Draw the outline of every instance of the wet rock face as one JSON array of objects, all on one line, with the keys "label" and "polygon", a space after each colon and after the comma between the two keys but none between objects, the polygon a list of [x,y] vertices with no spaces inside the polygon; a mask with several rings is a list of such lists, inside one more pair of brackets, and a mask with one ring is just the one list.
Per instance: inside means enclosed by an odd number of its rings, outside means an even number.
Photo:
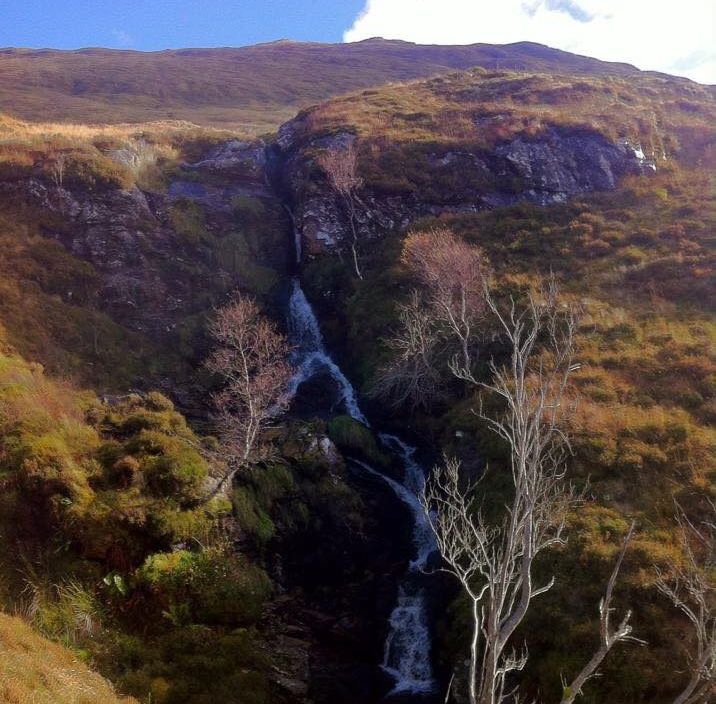
[{"label": "wet rock face", "polygon": [[116,188],[95,192],[67,189],[31,177],[28,181],[5,184],[5,191],[12,191],[36,209],[59,216],[57,229],[46,233],[62,243],[71,254],[91,263],[101,275],[100,305],[111,316],[134,331],[164,333],[176,323],[188,292],[186,283],[172,265],[181,258],[181,249],[176,246],[176,236],[162,220],[161,204],[150,203],[146,195],[136,187],[126,191]]},{"label": "wet rock face", "polygon": [[[86,188],[75,185],[66,188],[40,176],[0,182],[0,199],[19,199],[40,213],[51,215],[54,224],[44,229],[47,235],[61,242],[71,254],[91,263],[102,279],[98,305],[118,322],[133,331],[170,338],[176,326],[189,316],[205,310],[209,291],[218,297],[243,283],[234,259],[227,254],[219,259],[220,241],[245,225],[236,220],[236,202],[261,202],[267,211],[283,213],[281,205],[267,186],[264,179],[265,145],[260,142],[250,143],[231,141],[213,150],[202,161],[184,166],[184,174],[168,185],[166,193],[141,191],[136,185],[125,191],[118,187]],[[252,252],[257,264],[282,272],[286,270],[290,253],[276,250],[268,258]],[[194,231],[182,232],[172,214],[175,207],[184,207]],[[110,155],[122,164],[132,157],[127,149]]]},{"label": "wet rock face", "polygon": [[266,145],[262,140],[250,141],[235,140],[225,142],[211,151],[202,159],[189,166],[193,169],[205,169],[217,172],[222,172],[239,170],[243,172],[245,176],[252,176],[261,182],[263,181],[264,169],[266,162]]},{"label": "wet rock face", "polygon": [[294,415],[307,418],[316,417],[330,417],[331,414],[342,411],[339,401],[341,389],[333,377],[326,371],[315,375],[300,385],[291,406],[291,410]]}]

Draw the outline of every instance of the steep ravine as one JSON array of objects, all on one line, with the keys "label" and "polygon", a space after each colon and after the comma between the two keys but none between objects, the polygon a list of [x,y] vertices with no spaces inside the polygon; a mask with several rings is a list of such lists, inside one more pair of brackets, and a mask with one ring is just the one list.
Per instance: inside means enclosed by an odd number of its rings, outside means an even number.
[{"label": "steep ravine", "polygon": [[[381,668],[391,677],[392,685],[386,695],[385,700],[422,701],[429,702],[437,692],[437,684],[433,674],[430,630],[423,572],[435,547],[433,538],[418,500],[425,478],[424,472],[414,458],[416,450],[394,435],[381,434],[380,438],[386,451],[395,455],[403,465],[403,477],[399,482],[359,459],[349,458],[350,462],[362,473],[386,483],[392,490],[396,499],[409,509],[412,523],[412,553],[407,571],[399,585],[396,603],[391,612]],[[369,421],[360,409],[355,391],[345,375],[326,351],[317,319],[301,287],[300,278],[297,274],[292,279],[287,315],[289,338],[294,347],[293,360],[296,370],[290,389],[294,397],[301,386],[319,375],[332,382],[333,392],[328,412],[344,412],[359,423],[369,426]],[[297,264],[300,264],[300,248],[296,244]]]},{"label": "steep ravine", "polygon": [[[496,146],[490,153],[444,152],[433,155],[438,180],[442,172],[461,171],[466,162],[478,164],[488,176],[485,189],[468,193],[462,202],[431,202],[416,192],[408,196],[380,194],[367,182],[359,195],[357,223],[362,253],[370,262],[370,251],[381,238],[389,237],[424,216],[457,211],[475,212],[526,201],[542,205],[561,203],[582,192],[613,189],[624,175],[653,172],[655,166],[646,159],[639,145],[622,140],[615,143],[597,133],[584,130],[552,129],[532,139],[518,137]],[[331,411],[338,409],[364,424],[367,420],[343,371],[326,352],[316,317],[301,287],[300,271],[307,266],[309,290],[319,304],[318,315],[333,323],[328,338],[352,370],[361,361],[340,346],[346,343],[343,294],[315,276],[331,259],[336,268],[346,251],[350,228],[339,200],[314,166],[316,150],[345,148],[355,137],[346,131],[313,137],[298,118],[281,128],[276,146],[269,149],[268,165],[273,169],[274,187],[291,213],[297,265],[289,305],[289,329],[298,348],[296,385],[319,378],[331,386],[334,400]],[[387,699],[414,702],[443,700],[446,682],[436,682],[431,645],[430,592],[436,589],[425,572],[435,546],[417,498],[426,476],[416,458],[416,450],[398,437],[378,432],[383,448],[401,461],[402,475],[398,478],[380,473],[382,469],[360,460],[354,461],[363,474],[379,478],[392,489],[398,501],[408,507],[412,523],[412,550],[404,572],[398,576],[397,591],[384,643],[382,669],[392,677],[393,688]],[[373,419],[383,417],[379,408],[370,409]]]},{"label": "steep ravine", "polygon": [[[147,345],[139,360],[153,359],[155,377],[184,410],[199,418],[206,413],[206,388],[197,382],[196,370],[207,349],[201,321],[234,288],[250,291],[275,310],[285,310],[288,331],[295,346],[292,415],[328,419],[343,414],[363,425],[375,425],[381,409],[364,410],[349,378],[357,376],[354,366],[341,368],[345,355],[328,352],[337,334],[325,335],[320,326],[325,300],[317,315],[300,278],[309,259],[337,262],[347,227],[335,197],[310,165],[310,149],[334,145],[352,136],[338,134],[317,143],[292,138],[290,123],[275,145],[230,141],[175,173],[166,194],[109,186],[93,190],[81,184],[56,185],[35,174],[2,183],[0,198],[7,203],[17,201],[42,216],[43,235],[60,243],[72,256],[90,264],[97,283],[95,307]],[[350,541],[321,533],[318,544],[297,541],[296,554],[278,556],[293,565],[293,575],[274,574],[291,608],[300,601],[300,613],[283,613],[277,603],[276,616],[297,633],[308,662],[296,701],[317,704],[372,704],[383,701],[439,702],[444,688],[431,651],[431,594],[436,580],[423,574],[434,547],[417,499],[425,475],[413,448],[401,438],[372,429],[387,459],[385,467],[346,452],[351,483],[362,497],[370,529]],[[642,157],[633,148],[577,135],[552,135],[548,141],[524,143],[516,139],[499,158],[500,164],[511,163],[529,187],[522,195],[541,203],[558,201],[588,189],[612,187],[617,176],[642,170]],[[475,193],[472,201],[448,206],[410,198],[380,196],[366,188],[361,194],[360,236],[364,247],[424,215],[455,208],[476,209],[495,206],[488,194]],[[341,563],[326,569],[325,554],[318,561],[326,574],[298,575],[322,549]],[[442,169],[459,169],[467,154],[435,155]],[[322,582],[329,597],[324,603],[310,593],[310,587]],[[78,296],[71,287],[61,293],[70,302]],[[322,542],[345,541],[325,551]],[[168,357],[157,362],[155,348]],[[329,304],[334,291],[324,290]]]}]

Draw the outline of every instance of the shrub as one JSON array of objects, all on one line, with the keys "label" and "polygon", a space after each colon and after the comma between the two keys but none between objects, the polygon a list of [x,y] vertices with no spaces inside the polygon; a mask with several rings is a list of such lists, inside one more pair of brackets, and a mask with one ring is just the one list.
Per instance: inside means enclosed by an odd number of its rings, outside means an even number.
[{"label": "shrub", "polygon": [[181,550],[171,553],[162,553],[149,556],[137,574],[139,584],[146,583],[150,588],[155,598],[165,605],[165,609],[185,605],[193,622],[206,624],[243,625],[254,622],[260,614],[263,603],[270,593],[270,582],[263,571],[225,549],[209,548],[196,552]]}]

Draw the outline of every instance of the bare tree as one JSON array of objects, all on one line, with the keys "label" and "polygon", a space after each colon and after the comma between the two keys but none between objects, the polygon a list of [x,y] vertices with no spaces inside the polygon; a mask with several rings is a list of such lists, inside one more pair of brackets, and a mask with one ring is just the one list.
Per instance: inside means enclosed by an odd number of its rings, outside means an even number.
[{"label": "bare tree", "polygon": [[[453,459],[437,470],[427,485],[423,503],[448,570],[456,576],[472,601],[473,628],[469,690],[471,704],[496,704],[504,699],[507,674],[524,667],[527,655],[509,648],[511,635],[522,622],[533,599],[551,588],[554,578],[542,585],[534,585],[533,570],[536,557],[547,548],[561,544],[566,512],[575,499],[572,489],[565,481],[565,456],[567,439],[560,427],[566,411],[566,387],[573,365],[576,323],[575,312],[559,315],[555,287],[551,287],[542,298],[531,294],[525,309],[519,312],[514,302],[507,313],[502,313],[488,292],[484,300],[498,320],[511,348],[511,360],[502,368],[491,362],[492,381],[487,383],[474,378],[469,365],[457,361],[451,366],[455,375],[501,398],[507,410],[499,417],[487,416],[481,409],[476,413],[508,444],[514,494],[502,521],[492,526],[474,504],[472,487],[460,488],[458,463]],[[479,642],[483,656],[478,663]],[[544,344],[538,349],[539,339],[545,338]]]},{"label": "bare tree", "polygon": [[350,142],[344,149],[333,147],[321,153],[317,159],[318,165],[322,168],[335,192],[342,198],[348,214],[352,237],[351,244],[351,250],[355,273],[359,280],[363,278],[359,265],[357,251],[358,238],[356,220],[357,191],[362,185],[362,180],[357,174],[357,153],[354,143]]},{"label": "bare tree", "polygon": [[427,232],[413,233],[406,238],[402,255],[403,262],[422,286],[427,295],[427,302],[437,322],[445,326],[459,346],[460,353],[459,366],[470,369],[471,361],[471,347],[475,340],[475,325],[486,313],[485,287],[487,272],[486,259],[479,248],[470,245],[457,237],[447,228],[437,228]]},{"label": "bare tree", "polygon": [[716,587],[713,582],[713,571],[716,564],[716,505],[709,503],[714,516],[697,528],[691,523],[681,507],[677,507],[676,517],[684,559],[683,564],[671,564],[671,575],[667,575],[657,568],[657,587],[691,622],[695,637],[695,651],[690,658],[691,676],[685,688],[674,700],[673,704],[705,704],[716,697]]},{"label": "bare tree", "polygon": [[476,327],[486,312],[485,283],[487,272],[486,259],[479,249],[460,240],[444,227],[426,232],[413,233],[406,238],[402,255],[402,261],[420,288],[413,291],[408,301],[399,306],[398,325],[385,344],[393,353],[389,361],[377,374],[372,384],[372,394],[398,406],[409,403],[414,407],[427,406],[442,396],[450,361],[461,369],[471,369],[477,341]]},{"label": "bare tree", "polygon": [[371,395],[384,399],[396,408],[408,404],[415,408],[428,406],[443,395],[443,377],[439,357],[444,339],[436,325],[434,316],[428,308],[422,304],[417,291],[413,291],[408,302],[399,307],[399,323],[393,335],[385,343],[392,354],[388,363],[379,370],[374,379],[370,391]]},{"label": "bare tree", "polygon": [[642,644],[642,641],[632,636],[632,628],[629,623],[631,616],[631,611],[627,611],[616,629],[611,626],[611,617],[613,610],[611,604],[614,589],[628,545],[633,535],[635,525],[633,521],[623,541],[622,546],[607,585],[605,596],[599,602],[600,624],[600,646],[589,661],[568,686],[563,681],[563,696],[560,704],[572,704],[578,696],[583,695],[582,688],[588,680],[598,675],[598,670],[609,651],[619,642],[630,640]]},{"label": "bare tree", "polygon": [[268,319],[262,316],[255,302],[249,298],[238,295],[218,311],[210,326],[210,332],[218,346],[207,362],[207,368],[224,378],[225,386],[214,398],[217,411],[216,417],[223,447],[226,451],[229,470],[221,480],[212,494],[217,493],[232,479],[236,472],[255,458],[261,431],[285,404],[285,394],[292,370],[287,361],[290,348],[285,338]]},{"label": "bare tree", "polygon": [[62,188],[67,162],[67,155],[61,152],[53,155],[50,162],[53,181],[57,187]]}]

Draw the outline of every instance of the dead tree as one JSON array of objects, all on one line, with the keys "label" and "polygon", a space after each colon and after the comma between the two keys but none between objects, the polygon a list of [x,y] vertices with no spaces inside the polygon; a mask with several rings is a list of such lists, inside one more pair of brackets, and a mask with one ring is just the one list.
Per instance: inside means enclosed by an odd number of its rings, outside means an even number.
[{"label": "dead tree", "polygon": [[633,535],[635,525],[633,521],[624,540],[612,573],[608,582],[605,595],[599,603],[600,625],[600,646],[586,665],[568,685],[563,681],[563,696],[560,704],[572,704],[578,696],[582,695],[582,689],[588,680],[598,675],[598,670],[608,653],[617,643],[630,640],[640,644],[644,642],[632,636],[632,628],[630,624],[631,611],[627,611],[616,629],[612,628],[611,619],[613,609],[611,605],[613,592],[628,545]]},{"label": "dead tree", "polygon": [[225,384],[223,389],[215,395],[216,419],[228,470],[212,494],[218,493],[240,469],[257,457],[261,431],[284,405],[286,388],[293,372],[287,361],[290,348],[285,338],[268,319],[262,316],[255,301],[238,294],[233,300],[217,311],[209,330],[218,346],[207,362],[207,367],[223,378]]},{"label": "dead tree", "polygon": [[695,638],[695,650],[689,658],[691,675],[685,688],[674,700],[673,704],[706,704],[716,696],[716,587],[713,581],[713,571],[716,564],[716,506],[711,502],[713,517],[698,527],[691,523],[681,508],[677,507],[676,517],[684,559],[681,565],[672,564],[669,576],[656,567],[657,577],[656,586],[691,623]]},{"label": "dead tree", "polygon": [[334,147],[330,148],[321,153],[317,159],[319,165],[325,173],[332,188],[340,196],[344,203],[348,214],[351,231],[351,250],[355,273],[359,280],[363,278],[359,265],[357,251],[358,238],[356,217],[357,191],[362,186],[362,180],[357,174],[357,154],[354,143],[350,142],[344,149]]},{"label": "dead tree", "polygon": [[525,309],[519,312],[514,302],[506,313],[501,312],[489,293],[483,299],[497,318],[511,348],[510,361],[502,368],[491,362],[492,379],[488,384],[473,377],[470,365],[457,360],[452,365],[453,374],[501,398],[507,410],[499,417],[488,416],[480,409],[477,413],[508,445],[514,494],[502,521],[492,526],[472,503],[472,488],[459,488],[459,463],[450,461],[429,480],[423,502],[449,572],[456,576],[472,601],[473,629],[471,649],[469,692],[471,704],[495,704],[503,700],[508,673],[524,668],[527,656],[510,648],[510,639],[524,619],[532,600],[552,587],[554,578],[539,586],[533,583],[534,560],[546,549],[561,544],[566,512],[574,500],[574,493],[565,480],[565,456],[567,439],[560,427],[567,410],[566,389],[573,362],[577,318],[572,312],[560,316],[554,288],[550,288],[543,300],[532,294]]}]

